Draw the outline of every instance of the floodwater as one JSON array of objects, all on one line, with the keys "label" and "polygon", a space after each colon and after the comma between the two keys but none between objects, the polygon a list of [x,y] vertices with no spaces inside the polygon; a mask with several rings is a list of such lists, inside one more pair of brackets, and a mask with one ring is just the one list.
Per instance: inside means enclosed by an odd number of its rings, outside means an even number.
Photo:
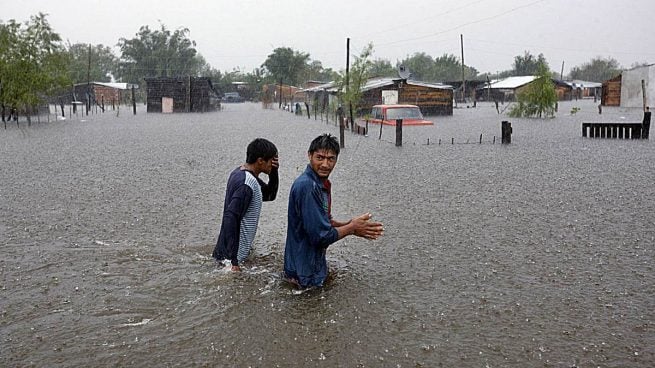
[{"label": "floodwater", "polygon": [[[334,217],[342,220],[368,211],[385,224],[385,235],[375,242],[349,237],[329,247],[328,258],[333,276],[324,288],[299,293],[281,281],[288,193],[292,181],[305,169],[309,141],[324,131],[339,136],[335,124],[249,103],[226,105],[224,111],[201,114],[146,114],[141,106],[136,116],[129,109],[47,122],[12,124],[0,130],[0,235],[2,283],[0,293],[0,366],[13,367],[542,367],[653,367],[655,360],[655,142],[581,138],[582,121],[641,121],[641,111],[607,107],[600,116],[593,101],[561,102],[556,120],[508,119],[489,104],[457,108],[451,117],[433,117],[434,126],[405,127],[403,147],[395,147],[395,127],[372,127],[368,137],[345,133],[345,146],[332,177]],[[264,204],[251,261],[240,274],[220,271],[210,256],[220,224],[225,184],[229,172],[245,160],[245,145],[259,135],[273,141],[279,147],[281,184],[277,200]],[[513,122],[512,144],[498,145],[501,119]]]}]

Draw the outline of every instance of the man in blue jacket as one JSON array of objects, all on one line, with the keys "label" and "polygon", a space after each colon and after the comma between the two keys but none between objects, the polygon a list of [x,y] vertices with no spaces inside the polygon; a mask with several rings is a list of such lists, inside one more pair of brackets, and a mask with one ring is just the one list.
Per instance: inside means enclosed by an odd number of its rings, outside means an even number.
[{"label": "man in blue jacket", "polygon": [[[232,271],[240,271],[240,265],[248,256],[255,237],[263,201],[273,201],[277,193],[279,182],[278,170],[279,164],[277,147],[271,142],[262,138],[257,138],[248,145],[246,155],[246,163],[235,169],[231,172],[227,183],[222,222],[217,243],[213,252],[213,257],[222,262],[228,261]],[[268,175],[268,184],[258,177],[261,172]]]},{"label": "man in blue jacket", "polygon": [[366,213],[344,223],[333,219],[331,213],[331,184],[328,178],[336,164],[340,148],[336,138],[328,134],[324,134],[312,140],[308,152],[309,164],[304,172],[294,182],[290,191],[288,210],[288,225],[284,259],[284,271],[286,279],[302,288],[313,286],[321,287],[328,275],[326,252],[329,245],[349,235],[353,235],[372,240],[382,235],[383,227],[382,223],[370,221],[372,214]]}]

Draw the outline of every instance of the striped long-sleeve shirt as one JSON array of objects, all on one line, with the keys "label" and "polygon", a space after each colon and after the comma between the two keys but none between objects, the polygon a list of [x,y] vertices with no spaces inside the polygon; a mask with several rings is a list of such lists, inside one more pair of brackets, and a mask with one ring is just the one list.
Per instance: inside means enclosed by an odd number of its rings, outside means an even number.
[{"label": "striped long-sleeve shirt", "polygon": [[263,201],[271,201],[275,199],[279,183],[278,171],[274,169],[269,176],[269,182],[265,183],[251,172],[240,167],[231,172],[227,185],[222,221],[218,240],[212,256],[218,260],[230,260],[232,265],[237,265],[248,257],[255,237]]}]

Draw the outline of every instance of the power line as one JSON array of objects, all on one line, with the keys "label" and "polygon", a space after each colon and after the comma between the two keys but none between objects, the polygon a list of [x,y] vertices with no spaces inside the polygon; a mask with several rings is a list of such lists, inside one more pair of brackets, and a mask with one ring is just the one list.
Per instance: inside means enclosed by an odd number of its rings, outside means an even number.
[{"label": "power line", "polygon": [[544,2],[546,0],[538,0],[522,6],[516,7],[501,13],[488,17],[483,18],[456,26],[449,29],[426,35],[395,41],[390,42],[385,44],[380,44],[383,46],[412,41],[428,38],[453,31],[470,25],[480,23],[501,17],[508,14],[521,9],[532,6],[538,3]]},{"label": "power line", "polygon": [[363,37],[369,36],[386,33],[396,30],[405,28],[408,26],[413,26],[418,22],[425,21],[433,19],[442,17],[446,15],[463,9],[482,2],[486,0],[479,0],[460,6],[461,7],[451,9],[442,13],[441,13],[427,17],[416,19],[411,22],[405,23],[391,28],[385,27],[385,29],[381,31],[368,34]]},{"label": "power line", "polygon": [[[472,38],[469,38],[469,40],[474,41],[504,45],[508,45],[517,46],[524,48],[543,49],[550,49],[564,51],[586,53],[593,53],[600,54],[607,53],[607,51],[594,50],[588,49],[572,48],[554,47],[546,46],[528,45],[508,42],[504,42],[484,40]],[[641,56],[646,55],[655,55],[655,53],[649,52],[639,52],[617,51],[612,50],[611,53],[614,54],[637,55]]]}]

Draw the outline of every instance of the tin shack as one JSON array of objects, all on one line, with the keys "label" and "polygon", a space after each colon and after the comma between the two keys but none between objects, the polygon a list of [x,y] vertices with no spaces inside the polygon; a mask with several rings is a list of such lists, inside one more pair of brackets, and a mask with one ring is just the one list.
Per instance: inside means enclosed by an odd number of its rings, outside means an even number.
[{"label": "tin shack", "polygon": [[202,112],[213,111],[220,108],[220,102],[219,95],[213,86],[210,78],[204,77],[160,77],[144,78],[147,85],[147,96],[146,100],[147,106],[147,112],[162,112],[166,113],[185,112]]},{"label": "tin shack", "polygon": [[369,80],[361,89],[362,93],[362,102],[359,107],[360,111],[369,111],[374,105],[385,104],[406,104],[417,105],[424,115],[453,115],[453,88],[449,85],[423,82],[406,79],[396,78],[378,78]]}]

